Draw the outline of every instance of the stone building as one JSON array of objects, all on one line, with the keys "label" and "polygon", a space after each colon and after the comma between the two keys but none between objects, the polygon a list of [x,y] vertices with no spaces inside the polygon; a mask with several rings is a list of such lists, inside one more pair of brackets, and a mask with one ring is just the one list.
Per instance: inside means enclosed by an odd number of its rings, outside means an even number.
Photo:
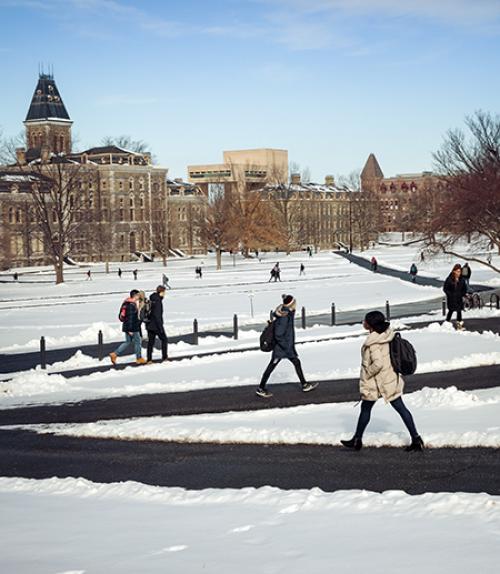
[{"label": "stone building", "polygon": [[[111,145],[95,147],[79,152],[73,152],[71,132],[72,123],[52,75],[41,74],[30,104],[25,123],[27,148],[17,149],[17,165],[10,167],[8,171],[26,176],[31,173],[49,171],[49,165],[64,163],[68,171],[77,169],[77,176],[73,186],[70,210],[77,224],[65,249],[68,257],[76,261],[126,261],[136,258],[150,259],[160,252],[154,236],[156,230],[168,228],[170,187],[167,183],[167,169],[153,165],[149,153],[138,153]],[[0,212],[14,248],[11,258],[14,265],[27,265],[33,258],[30,253],[37,254],[35,263],[48,263],[47,254],[32,250],[24,232],[15,219],[9,218],[9,205],[17,200],[15,186],[10,185],[10,190],[0,194]],[[179,237],[175,229],[184,229],[182,225],[167,231],[170,247],[190,246],[189,251],[197,253],[204,247],[198,244],[196,234]],[[200,191],[175,194],[174,208],[179,211],[181,203],[185,202],[191,212],[192,196],[196,194],[201,204],[204,200]],[[27,201],[30,193],[18,195]]]},{"label": "stone building", "polygon": [[421,194],[436,187],[440,187],[441,183],[435,174],[429,171],[417,173],[398,174],[392,177],[385,177],[374,154],[370,154],[361,173],[361,184],[362,190],[376,194],[379,202],[380,217],[379,222],[380,232],[408,232],[415,231],[412,227],[411,209],[418,201]]}]

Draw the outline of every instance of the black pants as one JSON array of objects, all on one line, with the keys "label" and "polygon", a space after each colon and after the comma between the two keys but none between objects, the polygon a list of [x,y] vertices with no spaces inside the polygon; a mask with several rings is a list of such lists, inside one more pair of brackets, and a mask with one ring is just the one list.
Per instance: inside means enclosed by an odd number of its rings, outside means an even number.
[{"label": "black pants", "polygon": [[[260,388],[264,389],[269,378],[271,374],[277,366],[281,360],[280,358],[272,358],[266,369],[263,374],[260,384]],[[298,377],[302,386],[306,385],[306,381],[302,369],[300,359],[297,357],[287,359],[294,365]]]},{"label": "black pants", "polygon": [[[412,438],[419,436],[412,416],[409,410],[408,410],[401,397],[397,398],[389,403],[396,411],[400,415]],[[359,417],[355,434],[355,437],[361,439],[366,428],[370,420],[371,415],[371,411],[376,401],[361,400],[361,411]]]},{"label": "black pants", "polygon": [[[462,311],[461,309],[457,309],[456,311],[457,315],[457,321],[461,322],[462,320]],[[454,312],[454,310],[448,310],[447,317],[446,315],[446,320],[447,322],[451,321],[452,316]]]},{"label": "black pants", "polygon": [[157,335],[161,342],[162,357],[162,361],[163,360],[167,359],[168,338],[165,332],[159,333],[154,332],[148,330],[147,360],[152,362],[152,356],[156,337]]}]

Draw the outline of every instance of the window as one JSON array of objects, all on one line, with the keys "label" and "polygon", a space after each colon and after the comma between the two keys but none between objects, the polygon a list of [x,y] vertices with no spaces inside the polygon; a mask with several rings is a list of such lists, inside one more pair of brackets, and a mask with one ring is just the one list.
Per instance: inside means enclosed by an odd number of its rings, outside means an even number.
[{"label": "window", "polygon": [[119,180],[118,184],[120,192],[121,191],[124,189],[124,184],[123,180]]},{"label": "window", "polygon": [[8,213],[8,217],[9,223],[14,223],[14,208],[10,207]]},{"label": "window", "polygon": [[134,188],[134,182],[133,178],[130,178],[129,181],[129,190],[133,190]]}]

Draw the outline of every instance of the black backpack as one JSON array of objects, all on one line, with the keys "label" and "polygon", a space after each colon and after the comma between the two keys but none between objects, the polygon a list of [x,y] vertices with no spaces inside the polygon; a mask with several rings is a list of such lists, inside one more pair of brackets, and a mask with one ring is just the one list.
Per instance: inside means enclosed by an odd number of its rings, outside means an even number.
[{"label": "black backpack", "polygon": [[391,364],[395,372],[399,375],[411,375],[415,373],[417,366],[417,359],[415,349],[411,343],[401,337],[400,333],[395,333],[395,337],[389,344]]},{"label": "black backpack", "polygon": [[268,323],[263,331],[260,336],[260,349],[264,352],[271,352],[275,345],[274,321],[268,321]]},{"label": "black backpack", "polygon": [[151,320],[152,314],[152,304],[150,300],[146,299],[141,309],[139,316],[141,322],[147,323]]}]

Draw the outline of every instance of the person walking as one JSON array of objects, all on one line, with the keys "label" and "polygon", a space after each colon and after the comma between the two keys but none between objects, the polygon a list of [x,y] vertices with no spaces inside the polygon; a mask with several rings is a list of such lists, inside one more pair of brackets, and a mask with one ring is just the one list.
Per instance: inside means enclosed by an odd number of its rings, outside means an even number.
[{"label": "person walking", "polygon": [[14,272],[13,277],[14,281],[18,281],[19,277],[18,273],[16,272]]},{"label": "person walking", "polygon": [[301,263],[300,266],[299,276],[305,275],[305,267],[303,263]]},{"label": "person walking", "polygon": [[162,285],[167,289],[171,290],[171,286],[169,284],[169,279],[164,273],[162,276]]},{"label": "person walking", "polygon": [[134,271],[133,269],[133,274],[134,280],[137,280],[138,276],[138,271],[136,268]]},{"label": "person walking", "polygon": [[302,392],[308,392],[316,389],[319,383],[308,383],[304,376],[300,360],[295,347],[295,328],[294,323],[296,308],[296,299],[291,295],[282,295],[282,304],[277,307],[273,314],[274,326],[274,334],[275,344],[270,362],[264,372],[256,392],[257,396],[264,398],[269,398],[273,396],[266,388],[267,381],[274,370],[282,359],[288,359],[294,366],[302,388]]},{"label": "person walking", "polygon": [[443,290],[446,295],[448,312],[445,321],[450,322],[454,311],[457,315],[457,328],[461,330],[464,326],[462,319],[462,312],[464,308],[464,304],[463,299],[467,292],[467,286],[465,280],[462,276],[462,269],[461,265],[457,263],[453,267],[451,272],[444,283]]},{"label": "person walking", "polygon": [[112,363],[116,365],[117,358],[125,352],[130,345],[133,345],[137,364],[144,364],[146,361],[142,358],[141,341],[141,324],[139,316],[139,311],[138,304],[140,293],[138,290],[132,289],[130,293],[129,297],[123,302],[120,309],[119,318],[122,323],[122,330],[125,335],[125,341],[118,346],[116,350],[109,355]]},{"label": "person walking", "polygon": [[418,269],[415,263],[412,263],[410,270],[411,281],[414,283],[416,282],[416,278],[418,271]]},{"label": "person walking", "polygon": [[466,262],[462,268],[462,272],[461,274],[466,284],[467,289],[467,293],[471,291],[470,286],[470,280],[472,272],[468,262]]},{"label": "person walking", "polygon": [[119,278],[121,279],[122,276],[122,272],[121,268],[118,268],[118,272],[117,273]]},{"label": "person walking", "polygon": [[90,268],[87,272],[87,279],[85,280],[89,281],[87,280],[92,280],[91,272]]},{"label": "person walking", "polygon": [[162,362],[169,360],[167,351],[168,345],[168,339],[164,328],[163,317],[163,299],[167,290],[163,285],[159,285],[154,293],[150,297],[151,308],[150,310],[149,319],[146,323],[146,327],[148,335],[147,358],[148,365],[153,362],[152,356],[156,337],[157,337],[161,340]]},{"label": "person walking", "polygon": [[270,277],[268,281],[269,282],[270,282],[274,279],[276,282],[275,275],[275,267],[273,267],[270,272]]},{"label": "person walking", "polygon": [[361,349],[361,365],[360,382],[361,410],[354,435],[350,440],[341,440],[341,444],[345,447],[360,451],[362,447],[362,438],[365,430],[370,420],[372,409],[377,400],[381,397],[394,408],[403,421],[411,437],[411,444],[404,450],[409,451],[422,451],[425,445],[417,430],[412,416],[402,399],[404,384],[403,378],[394,371],[391,361],[390,352],[390,342],[394,339],[395,334],[381,311],[373,311],[366,314],[363,325],[369,334]]},{"label": "person walking", "polygon": [[372,256],[370,263],[371,263],[371,269],[374,273],[377,272],[378,266],[378,262],[375,256]]}]

